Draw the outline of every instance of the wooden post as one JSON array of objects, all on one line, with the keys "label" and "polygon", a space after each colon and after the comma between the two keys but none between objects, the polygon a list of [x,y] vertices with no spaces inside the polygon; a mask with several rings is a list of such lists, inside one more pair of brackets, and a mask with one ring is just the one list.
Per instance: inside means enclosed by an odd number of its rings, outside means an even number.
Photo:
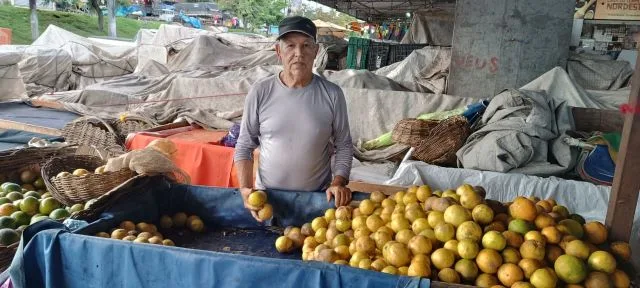
[{"label": "wooden post", "polygon": [[[621,241],[629,241],[630,239],[636,206],[640,189],[640,148],[640,112],[634,111],[625,115],[625,120],[622,135],[620,150],[617,157],[616,169],[610,196],[606,220],[606,225],[609,229],[611,239]],[[635,73],[632,79],[632,86],[629,101],[630,107],[639,107],[640,81],[640,73]],[[640,71],[640,61],[636,66],[636,71]]]},{"label": "wooden post", "polygon": [[109,32],[109,36],[114,38],[117,37],[116,22],[116,11],[117,7],[116,2],[115,0],[107,0],[108,16],[109,17],[108,22]]},{"label": "wooden post", "polygon": [[29,1],[30,13],[30,21],[32,36],[32,40],[36,40],[39,36],[39,32],[37,10],[37,0],[31,0]]}]

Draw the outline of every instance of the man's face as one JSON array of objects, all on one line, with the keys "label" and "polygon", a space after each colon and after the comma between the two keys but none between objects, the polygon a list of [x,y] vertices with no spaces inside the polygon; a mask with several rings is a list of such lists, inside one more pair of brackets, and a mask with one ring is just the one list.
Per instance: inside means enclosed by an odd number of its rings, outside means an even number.
[{"label": "man's face", "polygon": [[286,71],[295,75],[304,75],[312,72],[313,64],[318,51],[318,46],[314,42],[312,38],[303,34],[293,32],[295,33],[290,33],[281,39],[279,45],[276,45],[276,51],[279,58],[282,62],[285,70]]}]

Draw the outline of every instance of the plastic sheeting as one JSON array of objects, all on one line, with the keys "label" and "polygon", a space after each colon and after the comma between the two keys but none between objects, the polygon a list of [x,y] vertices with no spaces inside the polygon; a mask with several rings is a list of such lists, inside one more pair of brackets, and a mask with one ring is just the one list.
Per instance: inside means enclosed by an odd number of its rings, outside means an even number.
[{"label": "plastic sheeting", "polygon": [[[71,234],[59,224],[46,220],[35,224],[24,230],[22,243],[9,270],[14,287],[242,287],[292,287],[302,285],[306,287],[351,287],[355,284],[359,287],[430,287],[430,280],[391,275],[339,265],[243,255],[134,243],[81,235],[107,230],[124,220],[152,222],[162,214],[169,214],[181,211],[201,216],[208,229],[219,230],[221,226],[251,229],[263,229],[243,207],[241,198],[236,189],[211,188],[176,185],[170,185],[159,178],[143,179],[129,188],[132,192],[123,197],[97,221]],[[274,206],[274,218],[281,226],[301,224],[323,214],[323,210],[329,208],[324,192],[303,192],[267,191],[270,203]],[[244,251],[263,250],[274,257],[287,258],[292,256],[276,253],[271,239],[267,243],[246,238]],[[207,243],[207,247],[222,250],[225,243]],[[356,193],[356,199],[362,199],[365,195]],[[65,265],[65,263],[82,263],[78,265]],[[256,233],[259,240],[264,234]]]},{"label": "plastic sheeting", "polygon": [[45,108],[36,108],[21,102],[8,102],[4,103],[0,103],[0,119],[4,120],[8,120],[20,123],[28,124],[57,129],[61,129],[68,123],[80,117],[79,115],[68,112]]},{"label": "plastic sheeting", "polygon": [[[467,183],[484,187],[487,193],[486,198],[507,202],[518,196],[536,196],[542,198],[554,198],[560,204],[565,206],[573,213],[578,213],[590,221],[604,221],[607,211],[610,192],[610,187],[596,185],[587,182],[568,180],[554,177],[544,178],[513,173],[486,172],[466,169],[446,168],[415,161],[408,161],[401,164],[393,178],[385,182],[386,185],[406,186],[428,184],[433,189],[445,190],[457,187],[463,183]],[[631,239],[632,255],[640,254],[640,204],[636,209]],[[632,260],[635,268],[640,270],[640,257],[634,256]]]},{"label": "plastic sheeting", "polygon": [[4,151],[17,148],[26,147],[28,146],[29,141],[35,138],[45,139],[49,141],[60,141],[64,140],[60,137],[53,136],[36,133],[27,132],[18,130],[6,130],[0,129],[0,151]]}]

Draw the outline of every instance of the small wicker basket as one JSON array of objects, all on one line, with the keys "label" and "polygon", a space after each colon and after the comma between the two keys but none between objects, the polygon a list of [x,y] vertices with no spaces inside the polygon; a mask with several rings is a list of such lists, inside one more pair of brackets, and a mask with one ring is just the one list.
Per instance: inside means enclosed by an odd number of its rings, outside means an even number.
[{"label": "small wicker basket", "polygon": [[62,130],[62,135],[67,143],[85,146],[96,147],[103,150],[113,151],[117,154],[124,154],[125,150],[123,144],[124,143],[119,137],[116,131],[109,123],[97,117],[86,116],[75,120],[72,122],[67,124]]},{"label": "small wicker basket", "polygon": [[428,132],[430,133],[419,142],[412,156],[419,160],[430,164],[450,166],[454,166],[457,160],[456,152],[463,146],[471,132],[467,119],[462,116],[453,116],[441,121]]},{"label": "small wicker basket", "polygon": [[[91,199],[97,198],[133,177],[135,173],[127,168],[116,172],[108,172],[101,174],[95,174],[91,172],[106,163],[101,157],[86,155],[68,155],[70,156],[57,157],[50,160],[42,167],[42,177],[53,198],[68,206],[78,203],[86,202]],[[88,170],[89,174],[78,176],[71,174],[58,176],[59,173],[72,171],[80,168]]]},{"label": "small wicker basket", "polygon": [[439,122],[431,120],[424,120],[409,118],[411,119],[405,119],[398,122],[392,132],[392,139],[397,143],[408,145],[413,147],[418,146],[424,137],[428,136],[430,132]]},{"label": "small wicker basket", "polygon": [[156,126],[150,121],[142,117],[136,116],[127,116],[122,119],[115,120],[112,125],[115,130],[116,134],[120,137],[119,141],[124,141],[128,134],[137,132],[152,128]]}]

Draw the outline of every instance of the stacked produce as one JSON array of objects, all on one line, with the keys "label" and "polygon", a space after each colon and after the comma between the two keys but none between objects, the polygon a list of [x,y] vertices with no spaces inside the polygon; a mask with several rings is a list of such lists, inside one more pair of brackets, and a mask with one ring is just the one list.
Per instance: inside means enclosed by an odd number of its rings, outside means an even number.
[{"label": "stacked produce", "polygon": [[168,246],[175,246],[175,242],[163,236],[159,231],[158,227],[159,226],[161,231],[167,233],[171,230],[177,230],[187,228],[192,231],[199,233],[205,230],[204,223],[201,218],[195,215],[188,216],[185,212],[178,212],[171,217],[167,215],[162,215],[158,222],[157,226],[153,224],[142,222],[136,224],[131,221],[122,221],[117,228],[113,228],[110,233],[104,232],[98,232],[95,236],[114,239],[130,241],[137,243],[141,243],[156,244]]},{"label": "stacked produce", "polygon": [[454,190],[432,192],[428,186],[413,187],[389,197],[379,192],[371,193],[370,198],[360,202],[357,208],[345,207],[326,210],[325,214],[300,227],[288,227],[275,243],[276,249],[284,254],[302,247],[302,260],[313,260],[345,265],[392,274],[426,277],[449,283],[465,283],[482,287],[567,287],[630,287],[630,278],[618,265],[630,260],[630,246],[624,242],[607,243],[607,228],[599,222],[586,222],[580,215],[570,214],[569,210],[552,199],[541,200],[535,197],[518,197],[508,204],[486,199],[484,189],[466,184]]},{"label": "stacked produce", "polygon": [[69,207],[65,207],[52,197],[46,190],[43,179],[39,177],[39,171],[25,170],[20,173],[20,184],[11,182],[5,182],[0,185],[0,246],[7,246],[19,241],[21,232],[29,225],[48,218],[55,220],[62,221],[68,217],[73,213],[84,210],[86,205],[81,203]]}]

